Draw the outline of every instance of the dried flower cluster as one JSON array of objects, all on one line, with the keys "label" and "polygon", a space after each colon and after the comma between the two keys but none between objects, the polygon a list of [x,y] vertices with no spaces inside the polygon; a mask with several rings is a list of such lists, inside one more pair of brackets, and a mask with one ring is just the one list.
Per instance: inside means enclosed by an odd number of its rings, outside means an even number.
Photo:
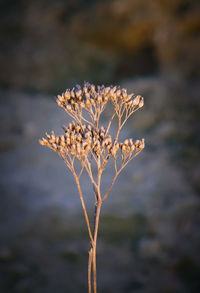
[{"label": "dried flower cluster", "polygon": [[127,94],[127,89],[122,89],[118,86],[110,87],[105,87],[104,85],[95,87],[93,84],[85,83],[82,89],[79,85],[75,85],[77,86],[71,90],[67,89],[62,95],[58,95],[57,104],[65,110],[73,119],[79,123],[83,121],[91,123],[84,117],[83,110],[88,113],[93,122],[97,122],[101,114],[104,110],[107,103],[109,100],[113,104],[115,109],[116,115],[120,115],[125,112],[129,116],[135,111],[143,106],[144,102],[142,96],[136,96],[133,94]]},{"label": "dried flower cluster", "polygon": [[54,132],[52,131],[51,135],[47,134],[46,133],[46,137],[39,141],[41,145],[45,145],[55,151],[66,155],[68,154],[76,157],[81,160],[84,156],[88,156],[88,152],[93,152],[96,157],[101,156],[106,153],[110,153],[114,158],[116,155],[118,150],[122,150],[121,151],[122,158],[125,154],[131,155],[135,150],[135,154],[144,148],[144,139],[138,140],[134,143],[132,139],[127,139],[121,143],[115,143],[113,144],[111,135],[106,135],[103,125],[98,132],[93,128],[89,125],[83,125],[81,126],[77,125],[73,122],[74,123],[70,123],[68,127],[64,127],[65,134],[60,136],[55,136]]},{"label": "dried flower cluster", "polygon": [[[74,176],[78,189],[91,242],[91,247],[89,252],[88,271],[88,287],[89,293],[92,293],[91,276],[91,269],[92,267],[93,285],[93,292],[96,293],[96,245],[100,211],[102,203],[105,200],[118,176],[126,165],[144,149],[144,139],[134,141],[131,139],[127,139],[123,142],[119,142],[119,134],[129,117],[137,110],[143,106],[144,102],[141,96],[132,94],[128,94],[126,89],[122,89],[118,86],[111,87],[99,86],[96,87],[90,83],[85,83],[82,88],[78,85],[72,89],[67,89],[62,95],[58,95],[57,100],[57,104],[67,112],[74,119],[67,127],[63,127],[65,134],[56,137],[53,131],[40,141],[40,144],[47,146],[56,152],[61,157],[72,172]],[[85,169],[92,183],[95,193],[95,215],[94,228],[92,233],[91,225],[86,208],[80,182],[80,177]],[[101,177],[110,158],[114,159],[114,175],[111,183],[106,193],[102,195],[100,191]],[[101,115],[105,109],[107,103],[111,104],[113,108],[113,112],[110,119],[106,125],[99,127]],[[114,118],[117,122],[117,130],[114,138],[110,133],[110,128]],[[97,175],[95,180],[95,178],[91,163],[92,159],[96,162]],[[77,159],[81,164],[81,169],[77,170],[75,163]]]}]

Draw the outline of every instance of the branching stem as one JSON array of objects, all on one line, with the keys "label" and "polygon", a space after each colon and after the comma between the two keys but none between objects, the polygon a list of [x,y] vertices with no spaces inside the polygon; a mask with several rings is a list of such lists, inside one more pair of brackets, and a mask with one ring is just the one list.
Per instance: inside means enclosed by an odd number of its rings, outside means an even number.
[{"label": "branching stem", "polygon": [[[58,96],[57,103],[74,120],[68,127],[64,127],[65,135],[56,136],[53,131],[40,141],[41,145],[45,145],[59,154],[73,174],[78,190],[89,235],[91,246],[89,250],[88,263],[88,293],[97,293],[96,260],[96,252],[100,213],[102,204],[107,197],[113,186],[118,176],[123,169],[133,158],[139,154],[144,147],[144,140],[137,140],[134,144],[132,139],[126,139],[123,143],[119,142],[119,138],[120,132],[131,115],[137,110],[143,106],[143,98],[139,96],[134,97],[134,94],[128,95],[126,90],[116,86],[114,87],[95,86],[85,82],[83,89],[78,85],[72,89],[67,89],[64,94]],[[91,181],[94,190],[95,196],[94,226],[91,230],[91,224],[88,215],[81,187],[80,180],[85,169]],[[101,178],[111,156],[114,160],[114,176],[108,189],[102,197],[101,194]],[[99,125],[101,115],[109,101],[113,107],[113,113],[105,129]],[[114,118],[118,121],[117,129],[114,138],[109,134],[110,128]],[[76,160],[80,160],[81,168],[76,167]],[[92,168],[93,162],[95,163],[97,175]],[[121,152],[121,158],[119,164],[117,160]]]}]

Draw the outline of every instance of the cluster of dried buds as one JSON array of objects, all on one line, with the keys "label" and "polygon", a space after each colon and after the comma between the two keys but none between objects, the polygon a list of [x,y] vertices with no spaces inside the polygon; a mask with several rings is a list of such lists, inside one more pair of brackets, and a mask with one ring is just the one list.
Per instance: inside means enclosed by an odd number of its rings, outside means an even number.
[{"label": "cluster of dried buds", "polygon": [[99,104],[103,102],[105,103],[108,101],[108,97],[106,93],[108,93],[108,91],[102,91],[102,87],[98,86],[96,92],[95,86],[88,83],[85,83],[82,89],[81,89],[80,85],[76,85],[76,87],[71,90],[67,89],[61,96],[59,94],[57,101],[58,105],[62,107],[66,107],[67,110],[77,110],[80,108],[90,108],[98,103]]},{"label": "cluster of dried buds", "polygon": [[126,139],[124,142],[119,144],[120,148],[123,154],[124,153],[131,153],[135,151],[133,150],[139,151],[143,149],[145,145],[144,144],[144,139],[140,140],[136,140],[134,144],[132,139]]},{"label": "cluster of dried buds", "polygon": [[116,155],[118,150],[121,150],[122,155],[132,154],[135,150],[136,153],[144,148],[144,140],[137,140],[134,144],[132,139],[126,139],[123,143],[113,142],[111,135],[106,134],[106,129],[102,126],[99,131],[89,125],[79,125],[72,121],[67,127],[63,127],[65,134],[60,136],[55,136],[53,130],[51,134],[52,135],[46,134],[46,138],[41,138],[43,139],[39,141],[41,145],[45,145],[53,150],[67,155],[69,154],[76,157],[80,160],[83,156],[87,156],[89,152],[93,152],[97,157],[109,152],[114,158]]},{"label": "cluster of dried buds", "polygon": [[[84,157],[89,165],[90,160],[89,153],[96,160],[98,169],[104,169],[110,157],[113,157],[115,162],[115,172],[116,170],[116,160],[119,156],[122,160],[120,170],[124,168],[127,162],[130,162],[144,147],[144,139],[133,142],[132,139],[127,139],[123,142],[119,142],[119,134],[123,126],[131,115],[138,109],[143,106],[143,99],[141,96],[132,94],[127,94],[127,90],[116,86],[104,87],[106,86],[95,86],[88,83],[84,83],[83,87],[78,85],[70,90],[68,88],[62,95],[57,97],[57,103],[73,118],[73,122],[68,125],[68,127],[64,127],[64,135],[56,136],[53,131],[50,135],[46,133],[46,138],[40,139],[40,144],[47,146],[59,154],[65,161],[69,159],[68,163],[74,157],[83,162]],[[113,105],[114,111],[105,129],[103,126],[99,127],[100,116],[104,110],[105,106],[109,101]],[[118,129],[115,137],[113,139],[109,132],[111,124],[114,117],[118,120]]]},{"label": "cluster of dried buds", "polygon": [[58,95],[57,100],[57,104],[64,109],[70,114],[74,114],[78,112],[82,115],[82,110],[84,109],[91,115],[95,115],[95,111],[102,112],[107,102],[110,101],[114,106],[117,113],[120,109],[120,107],[125,106],[129,111],[133,111],[138,109],[142,107],[144,103],[142,96],[132,94],[128,94],[126,89],[122,88],[122,90],[119,86],[109,87],[105,87],[104,85],[95,87],[95,85],[86,82],[82,88],[78,85],[70,90],[71,89],[67,89],[62,95]]}]

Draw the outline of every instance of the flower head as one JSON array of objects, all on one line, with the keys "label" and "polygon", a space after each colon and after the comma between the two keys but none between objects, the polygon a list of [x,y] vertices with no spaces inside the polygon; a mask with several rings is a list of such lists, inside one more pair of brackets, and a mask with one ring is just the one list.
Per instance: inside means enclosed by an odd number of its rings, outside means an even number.
[{"label": "flower head", "polygon": [[[98,86],[85,82],[83,86],[77,85],[71,89],[67,89],[62,95],[58,95],[57,100],[57,104],[65,110],[74,120],[66,127],[63,127],[64,131],[64,134],[60,136],[55,136],[54,131],[50,134],[46,134],[46,137],[41,139],[39,144],[48,146],[50,148],[66,159],[70,159],[74,157],[80,160],[88,159],[89,153],[104,169],[110,157],[117,159],[119,155],[120,155],[124,164],[140,152],[144,147],[144,139],[134,141],[131,139],[127,139],[123,142],[119,142],[119,133],[127,120],[134,112],[143,106],[143,99],[141,96],[133,94],[128,94],[126,89],[115,86],[104,87],[104,85]],[[114,113],[106,128],[103,126],[99,127],[99,119],[108,101],[112,104]],[[113,117],[117,117],[119,121],[119,128],[115,137],[112,137],[109,132]]]}]

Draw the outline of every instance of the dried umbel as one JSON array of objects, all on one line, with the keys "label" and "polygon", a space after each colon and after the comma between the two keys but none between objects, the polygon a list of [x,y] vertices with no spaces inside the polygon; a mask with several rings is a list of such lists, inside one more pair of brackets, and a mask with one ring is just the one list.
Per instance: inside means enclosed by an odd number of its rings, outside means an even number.
[{"label": "dried umbel", "polygon": [[[127,93],[127,90],[116,86],[112,87],[99,86],[95,87],[93,84],[85,83],[83,87],[78,85],[72,89],[67,89],[62,95],[58,95],[56,103],[68,113],[72,117],[73,121],[67,127],[63,127],[64,134],[56,137],[53,131],[40,141],[41,145],[47,146],[58,154],[65,162],[73,174],[77,185],[82,205],[90,239],[91,247],[89,251],[88,272],[88,293],[97,292],[96,285],[96,245],[100,211],[103,202],[108,195],[119,174],[126,165],[144,149],[144,139],[133,141],[131,138],[124,141],[119,141],[119,136],[120,132],[130,116],[137,110],[143,106],[144,102],[141,96]],[[80,178],[84,170],[87,172],[92,183],[95,194],[95,217],[93,230],[88,216],[80,183]],[[105,171],[107,163],[111,158],[114,162],[114,175],[109,187],[105,194],[101,194],[100,189],[102,174]],[[113,110],[110,119],[106,125],[100,127],[100,118],[108,103],[112,106]],[[117,121],[117,129],[114,138],[110,133],[111,125],[114,119]],[[97,176],[94,176],[94,170],[92,166],[92,161],[95,161]],[[75,161],[80,162],[81,168],[77,168]],[[90,283],[93,279],[93,285]]]}]

